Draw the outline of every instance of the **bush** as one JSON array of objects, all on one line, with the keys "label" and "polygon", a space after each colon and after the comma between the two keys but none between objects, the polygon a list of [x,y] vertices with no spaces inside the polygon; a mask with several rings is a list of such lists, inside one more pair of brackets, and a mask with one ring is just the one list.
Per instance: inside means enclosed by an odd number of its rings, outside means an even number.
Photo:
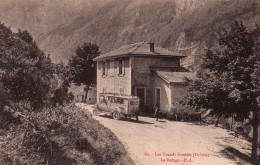
[{"label": "bush", "polygon": [[46,108],[39,112],[24,111],[23,113],[24,117],[21,117],[21,123],[11,126],[12,130],[3,132],[3,143],[0,143],[0,152],[3,156],[0,155],[0,164],[7,164],[11,162],[10,164],[88,164],[133,164],[133,161],[128,156],[123,146],[111,131],[107,129],[92,118],[90,114],[87,114],[73,105],[68,105],[62,109],[56,108],[52,109],[50,108]]}]

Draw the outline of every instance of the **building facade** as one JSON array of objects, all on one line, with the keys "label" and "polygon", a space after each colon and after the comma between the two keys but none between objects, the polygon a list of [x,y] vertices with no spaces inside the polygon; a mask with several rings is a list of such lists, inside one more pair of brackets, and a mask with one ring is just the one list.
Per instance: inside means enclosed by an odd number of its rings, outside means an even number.
[{"label": "building facade", "polygon": [[145,111],[152,108],[154,105],[158,104],[160,109],[164,112],[168,112],[181,97],[185,94],[185,90],[182,84],[185,77],[190,77],[193,75],[180,65],[180,59],[186,57],[181,55],[171,52],[163,48],[155,47],[153,43],[147,43],[143,42],[124,46],[95,58],[94,61],[97,61],[97,98],[100,93],[114,93],[124,95],[131,95],[138,96],[140,100],[140,110]]}]

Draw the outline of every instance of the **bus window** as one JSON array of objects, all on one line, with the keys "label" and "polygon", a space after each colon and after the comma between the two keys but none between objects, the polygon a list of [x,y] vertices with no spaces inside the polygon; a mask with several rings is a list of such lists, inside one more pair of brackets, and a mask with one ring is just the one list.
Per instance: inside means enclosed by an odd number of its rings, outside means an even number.
[{"label": "bus window", "polygon": [[110,97],[110,103],[114,103],[114,98],[112,97]]},{"label": "bus window", "polygon": [[108,97],[105,97],[104,102],[107,103],[108,103],[108,99],[109,101]]},{"label": "bus window", "polygon": [[120,99],[120,104],[124,104],[124,99]]},{"label": "bus window", "polygon": [[100,96],[99,100],[100,102],[104,102],[104,96]]},{"label": "bus window", "polygon": [[138,102],[136,101],[130,101],[130,105],[138,105]]},{"label": "bus window", "polygon": [[116,98],[116,103],[120,104],[120,100],[122,100],[120,98]]}]

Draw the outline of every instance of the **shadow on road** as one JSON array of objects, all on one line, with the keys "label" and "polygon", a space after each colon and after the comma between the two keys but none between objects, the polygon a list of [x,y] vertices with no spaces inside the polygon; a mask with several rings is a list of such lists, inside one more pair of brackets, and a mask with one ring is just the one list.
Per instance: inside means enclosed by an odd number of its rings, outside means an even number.
[{"label": "shadow on road", "polygon": [[185,123],[187,123],[187,125],[194,125],[203,126],[207,126],[210,125],[203,122],[199,121],[200,122],[196,121],[190,121]]},{"label": "shadow on road", "polygon": [[229,146],[227,147],[222,151],[226,156],[235,160],[239,162],[240,164],[247,165],[253,164],[256,165],[260,163],[260,161],[259,156],[256,161],[257,162],[252,162],[252,161],[249,156],[243,153],[242,153],[238,150],[232,147]]},{"label": "shadow on road", "polygon": [[160,121],[160,120],[157,122],[167,122],[165,121]]},{"label": "shadow on road", "polygon": [[[143,121],[139,121],[141,120],[137,121],[135,119],[131,119],[127,118],[128,119],[122,118],[121,121],[131,122],[139,124],[154,124],[154,123]],[[113,116],[106,115],[99,115],[97,116],[108,118],[114,120],[116,120],[111,117]]]}]

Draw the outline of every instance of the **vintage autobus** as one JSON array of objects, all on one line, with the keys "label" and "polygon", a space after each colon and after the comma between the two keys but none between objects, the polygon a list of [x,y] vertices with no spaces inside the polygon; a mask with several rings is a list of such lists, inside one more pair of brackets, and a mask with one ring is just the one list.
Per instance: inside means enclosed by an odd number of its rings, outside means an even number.
[{"label": "vintage autobus", "polygon": [[97,105],[96,114],[99,113],[104,113],[112,115],[113,118],[118,120],[122,117],[126,117],[124,118],[136,116],[137,121],[138,120],[139,108],[139,99],[135,96],[122,95],[107,93],[101,93],[103,94],[99,94],[99,100]]}]

